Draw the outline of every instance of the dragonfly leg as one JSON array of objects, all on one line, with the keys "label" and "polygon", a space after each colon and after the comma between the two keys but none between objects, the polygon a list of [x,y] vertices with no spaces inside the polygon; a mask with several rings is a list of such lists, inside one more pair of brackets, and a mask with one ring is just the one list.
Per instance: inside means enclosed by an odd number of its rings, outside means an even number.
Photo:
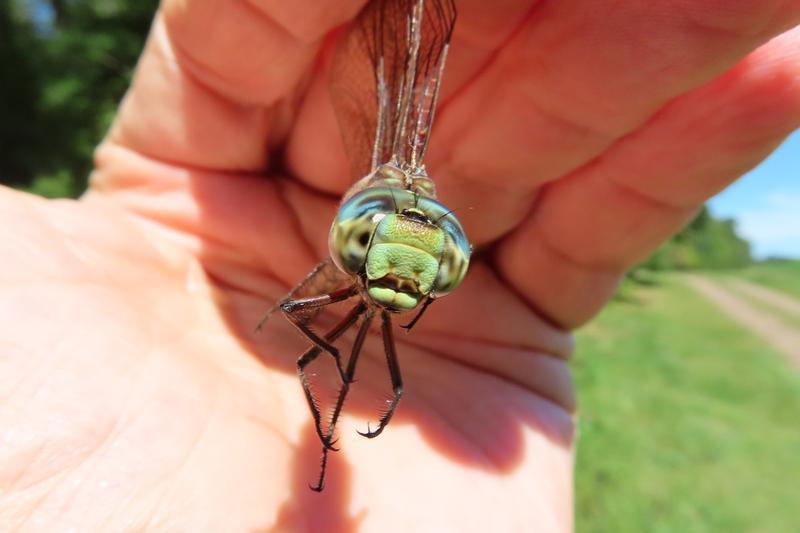
[{"label": "dragonfly leg", "polygon": [[407,331],[406,332],[410,331],[422,316],[427,309],[429,305],[433,302],[433,298],[428,297],[423,304],[423,305],[419,311],[409,323],[399,326]]},{"label": "dragonfly leg", "polygon": [[327,456],[329,450],[336,450],[332,447],[335,428],[342,410],[346,397],[349,391],[349,387],[353,380],[358,359],[365,339],[374,316],[374,311],[368,308],[353,345],[351,355],[347,365],[346,374],[347,379],[343,383],[339,391],[337,402],[328,425],[328,430],[326,436],[322,439],[323,447],[319,478],[316,485],[309,487],[314,491],[319,492],[323,490],[325,477],[327,466]]},{"label": "dragonfly leg", "polygon": [[289,321],[316,346],[329,353],[335,360],[340,376],[343,382],[345,378],[338,349],[329,342],[319,336],[304,322],[302,312],[308,310],[312,310],[345,300],[353,296],[357,293],[356,285],[325,295],[282,301],[280,308]]},{"label": "dragonfly leg", "polygon": [[[314,397],[312,389],[305,372],[306,367],[316,359],[322,351],[321,346],[315,345],[305,351],[297,360],[297,368],[299,377],[311,412],[314,419],[316,431],[320,440],[326,448],[334,449],[329,437],[325,436],[323,430],[320,410]],[[355,324],[358,319],[366,310],[366,305],[362,302],[357,305],[333,328],[325,335],[325,340],[329,343],[335,341]],[[347,379],[343,379],[343,383],[347,383]]]},{"label": "dragonfly leg", "polygon": [[[259,333],[268,320],[280,307],[283,302],[294,298],[296,294],[306,289],[314,287],[316,283],[318,283],[320,279],[325,280],[328,272],[332,269],[336,269],[329,257],[315,266],[298,285],[291,289],[291,291],[271,307],[265,313],[255,328],[255,332]],[[313,292],[322,293],[324,290],[311,291]]]},{"label": "dragonfly leg", "polygon": [[391,318],[388,312],[384,310],[381,315],[382,321],[381,326],[384,348],[385,353],[387,360],[393,392],[393,396],[386,411],[380,417],[378,426],[374,431],[370,430],[369,423],[366,432],[357,431],[361,435],[368,438],[373,438],[379,435],[389,422],[403,394],[403,387],[392,330]]}]

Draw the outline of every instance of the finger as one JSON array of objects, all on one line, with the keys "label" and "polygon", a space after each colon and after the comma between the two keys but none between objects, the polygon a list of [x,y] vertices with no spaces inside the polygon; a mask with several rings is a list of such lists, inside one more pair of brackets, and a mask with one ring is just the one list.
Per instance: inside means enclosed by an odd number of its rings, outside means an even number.
[{"label": "finger", "polygon": [[768,43],[718,79],[676,100],[637,132],[617,143],[601,158],[546,187],[531,216],[497,250],[497,265],[504,276],[538,309],[562,326],[575,327],[591,317],[610,296],[623,272],[646,257],[662,242],[689,220],[704,201],[764,158],[783,138],[800,125],[800,30],[795,30]]},{"label": "finger", "polygon": [[[428,166],[439,185],[440,195],[450,206],[473,206],[481,208],[464,216],[466,226],[476,243],[485,242],[505,233],[521,220],[534,200],[536,187],[586,163],[624,135],[637,128],[672,98],[713,78],[769,38],[795,23],[800,15],[800,3],[787,1],[735,2],[688,0],[668,2],[545,2],[531,3],[523,17],[518,9],[507,15],[505,28],[492,18],[487,25],[496,41],[474,36],[474,14],[486,14],[472,3],[462,5],[445,78],[446,84],[431,143]],[[320,149],[310,162],[304,155],[308,146],[325,146],[323,139],[336,139],[337,131],[327,99],[319,79],[320,89],[305,102],[311,112],[302,113],[290,140],[289,164],[303,179],[319,188],[331,183],[331,168],[338,172],[343,166],[341,153]],[[465,82],[459,87],[447,86],[451,77]],[[478,214],[487,210],[496,214],[489,221]],[[334,186],[340,190],[347,186],[343,179]]]},{"label": "finger", "polygon": [[288,3],[271,0],[224,0],[196,1],[166,0],[156,18],[131,88],[122,105],[108,140],[154,159],[177,164],[220,170],[256,170],[265,168],[270,136],[280,132],[280,118],[289,114],[292,103],[288,98],[312,64],[325,32],[352,16],[363,0],[349,0],[345,2],[302,0]]},{"label": "finger", "polygon": [[[799,2],[713,2],[684,0],[677,2],[543,2],[534,7],[527,21],[472,85],[466,88],[442,110],[429,162],[439,182],[440,195],[451,205],[470,205],[480,209],[465,214],[464,224],[478,243],[498,237],[524,217],[534,200],[536,187],[584,165],[620,138],[639,127],[671,99],[712,79],[772,36],[795,24],[800,14]],[[498,213],[487,222],[480,212]]]},{"label": "finger", "polygon": [[[105,169],[93,188],[82,199],[88,203],[113,201],[141,219],[156,223],[150,228],[167,242],[171,242],[200,259],[205,271],[219,283],[229,288],[276,298],[285,295],[286,286],[293,286],[301,274],[309,271],[324,253],[321,246],[319,253],[305,245],[300,221],[305,219],[309,201],[295,213],[293,204],[286,199],[286,180],[279,179],[265,180],[256,175],[224,173],[183,168],[153,160],[129,149],[108,143],[97,157],[98,167]],[[312,210],[316,216],[325,217],[314,233],[324,235],[318,228],[326,228],[334,214],[335,202],[329,201],[330,206],[326,211],[314,204]]]}]

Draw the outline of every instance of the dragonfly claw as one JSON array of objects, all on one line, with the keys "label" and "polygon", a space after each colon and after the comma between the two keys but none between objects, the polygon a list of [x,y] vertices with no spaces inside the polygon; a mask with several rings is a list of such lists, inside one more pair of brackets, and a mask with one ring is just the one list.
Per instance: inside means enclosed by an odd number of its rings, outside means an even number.
[{"label": "dragonfly claw", "polygon": [[367,426],[367,430],[366,432],[362,432],[357,430],[357,433],[362,436],[370,439],[376,437],[382,432],[383,428],[382,424],[374,431],[370,430],[370,425],[368,421]]},{"label": "dragonfly claw", "polygon": [[331,441],[327,439],[323,439],[322,443],[324,447],[328,450],[336,452],[340,450],[334,446],[337,441],[338,443],[338,438]]}]

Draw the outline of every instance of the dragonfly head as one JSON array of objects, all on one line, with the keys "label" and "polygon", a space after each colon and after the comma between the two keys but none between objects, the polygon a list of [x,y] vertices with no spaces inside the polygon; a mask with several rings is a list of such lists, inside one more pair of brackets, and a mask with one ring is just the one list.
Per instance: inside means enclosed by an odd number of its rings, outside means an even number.
[{"label": "dragonfly head", "polygon": [[411,311],[428,298],[436,298],[448,294],[460,284],[466,274],[471,250],[461,225],[451,212],[434,200],[416,195],[406,190],[392,187],[367,188],[349,198],[340,208],[332,226],[329,241],[331,257],[340,269],[362,279],[369,297],[374,303],[392,311]]}]

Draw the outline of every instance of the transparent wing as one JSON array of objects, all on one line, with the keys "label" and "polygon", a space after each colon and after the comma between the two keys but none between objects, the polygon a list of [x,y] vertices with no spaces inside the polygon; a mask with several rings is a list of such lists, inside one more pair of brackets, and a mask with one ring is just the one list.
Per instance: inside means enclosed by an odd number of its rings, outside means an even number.
[{"label": "transparent wing", "polygon": [[332,66],[331,91],[334,107],[351,164],[353,179],[363,177],[380,164],[393,160],[402,167],[421,168],[429,137],[448,47],[456,17],[456,11],[452,0],[376,0],[367,4],[352,25],[337,50]]}]

